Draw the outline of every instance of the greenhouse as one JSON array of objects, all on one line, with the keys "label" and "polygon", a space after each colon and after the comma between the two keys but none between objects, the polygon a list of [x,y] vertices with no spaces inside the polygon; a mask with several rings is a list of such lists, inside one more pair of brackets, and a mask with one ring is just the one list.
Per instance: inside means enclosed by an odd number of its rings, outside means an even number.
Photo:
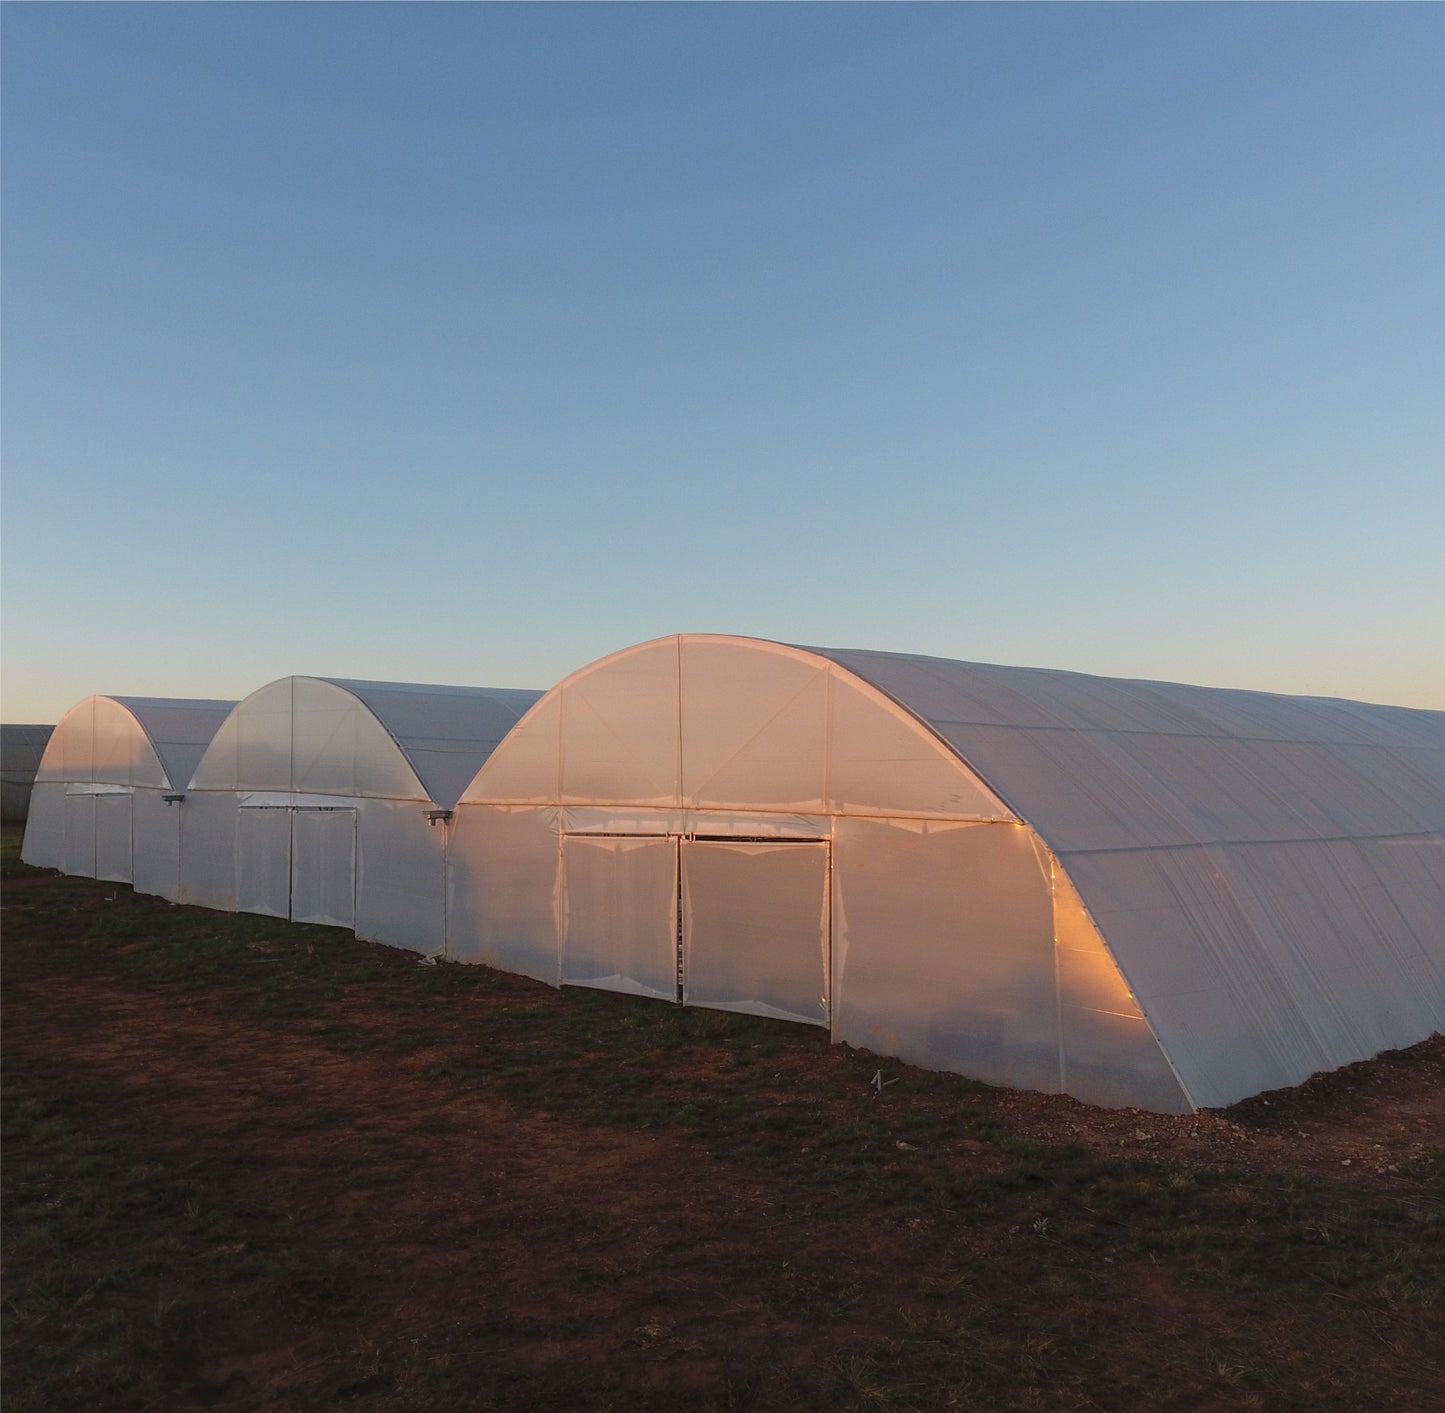
[{"label": "greenhouse", "polygon": [[0,724],[0,821],[7,823],[24,823],[28,817],[30,796],[38,769],[54,727],[48,724],[17,724]]},{"label": "greenhouse", "polygon": [[359,937],[424,952],[441,949],[445,936],[447,820],[460,792],[510,728],[541,694],[535,691],[386,683],[294,676],[265,685],[235,706],[189,778],[183,810],[181,900],[216,909],[256,913],[353,929]]},{"label": "greenhouse", "polygon": [[51,734],[36,776],[22,851],[24,861],[77,875],[134,884],[135,890],[177,900],[179,885],[180,796],[193,768],[235,703],[225,701],[96,696],[81,701],[64,715]]},{"label": "greenhouse", "polygon": [[992,1083],[1165,1112],[1220,1106],[1445,1030],[1445,713],[856,651],[803,648],[745,638],[683,635],[628,648],[576,672],[535,703],[462,791],[451,832],[448,955],[540,978],[818,1024],[838,1041]]}]

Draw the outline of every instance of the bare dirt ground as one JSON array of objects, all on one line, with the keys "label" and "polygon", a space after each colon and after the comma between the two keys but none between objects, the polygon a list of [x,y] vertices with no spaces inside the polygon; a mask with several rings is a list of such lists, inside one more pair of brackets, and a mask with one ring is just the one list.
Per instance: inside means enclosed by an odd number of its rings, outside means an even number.
[{"label": "bare dirt ground", "polygon": [[[7,1143],[30,1152],[62,1123],[89,1159],[28,1166],[5,1185],[10,1234],[73,1213],[73,1231],[6,1245],[7,1378],[17,1407],[215,1409],[1329,1408],[1422,1410],[1445,1407],[1444,1039],[1217,1112],[1179,1118],[1092,1109],[1063,1098],[973,1088],[833,1046],[811,1031],[722,1022],[649,1059],[608,1041],[648,1010],[616,998],[586,1000],[603,1029],[595,1042],[552,1024],[569,995],[487,972],[424,994],[416,959],[324,934],[358,968],[344,985],[289,981],[284,1006],[160,967],[144,915],[165,905],[93,884],[74,909],[128,907],[139,921],[122,939],[33,940],[66,921],[29,918],[6,945],[5,1084],[24,1123],[7,1119]],[[277,924],[243,944],[248,965],[267,982],[315,930]],[[7,930],[52,883],[48,875],[7,881]]]}]

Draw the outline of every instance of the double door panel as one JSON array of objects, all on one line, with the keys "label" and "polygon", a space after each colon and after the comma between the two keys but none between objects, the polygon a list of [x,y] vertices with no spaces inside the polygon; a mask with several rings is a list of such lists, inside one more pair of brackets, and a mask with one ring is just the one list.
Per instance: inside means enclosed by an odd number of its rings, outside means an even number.
[{"label": "double door panel", "polygon": [[697,1006],[771,1016],[825,1026],[829,1024],[829,844],[821,840],[748,842],[655,836],[635,837],[568,835],[563,840],[565,895],[561,982],[662,997]]},{"label": "double door panel", "polygon": [[279,808],[242,808],[237,816],[236,893],[238,910],[299,921],[355,928],[356,816],[352,809],[322,810]]}]

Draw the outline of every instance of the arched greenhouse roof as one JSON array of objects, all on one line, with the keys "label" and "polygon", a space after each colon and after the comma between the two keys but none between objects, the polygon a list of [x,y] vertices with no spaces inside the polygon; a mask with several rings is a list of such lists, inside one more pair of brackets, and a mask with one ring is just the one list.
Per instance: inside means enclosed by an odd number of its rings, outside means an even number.
[{"label": "arched greenhouse roof", "polygon": [[461,791],[514,724],[542,694],[532,690],[383,682],[293,675],[265,685],[236,706],[191,777],[192,788],[262,791],[305,791],[424,799],[451,809]]},{"label": "arched greenhouse roof", "polygon": [[234,701],[96,695],[83,700],[66,712],[51,735],[36,780],[145,785],[182,790],[210,742],[235,705]]}]

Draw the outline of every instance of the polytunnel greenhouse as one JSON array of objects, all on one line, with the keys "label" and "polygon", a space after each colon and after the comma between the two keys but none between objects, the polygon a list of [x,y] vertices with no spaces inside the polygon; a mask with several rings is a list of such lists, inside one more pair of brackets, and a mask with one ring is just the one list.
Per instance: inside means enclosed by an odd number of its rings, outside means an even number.
[{"label": "polytunnel greenhouse", "polygon": [[86,698],[68,711],[51,733],[36,775],[22,851],[24,861],[81,876],[131,883],[137,891],[177,900],[179,887],[180,812],[178,798],[203,751],[235,704],[225,701],[99,696]]},{"label": "polytunnel greenhouse", "polygon": [[441,950],[445,935],[447,820],[459,794],[506,732],[542,694],[535,691],[388,683],[295,676],[267,684],[236,705],[190,776],[183,808],[180,897],[188,903],[350,928],[360,937],[423,952]]},{"label": "polytunnel greenhouse", "polygon": [[0,821],[7,823],[24,823],[28,817],[30,796],[38,769],[54,727],[48,724],[7,724],[0,724]]},{"label": "polytunnel greenhouse", "polygon": [[837,1041],[990,1082],[1169,1113],[1220,1105],[1424,1038],[1445,1026],[1445,713],[867,652],[794,647],[754,639],[683,635],[631,647],[580,670],[542,697],[488,758],[459,799],[450,843],[448,954],[560,984],[591,986],[820,1025]]}]

